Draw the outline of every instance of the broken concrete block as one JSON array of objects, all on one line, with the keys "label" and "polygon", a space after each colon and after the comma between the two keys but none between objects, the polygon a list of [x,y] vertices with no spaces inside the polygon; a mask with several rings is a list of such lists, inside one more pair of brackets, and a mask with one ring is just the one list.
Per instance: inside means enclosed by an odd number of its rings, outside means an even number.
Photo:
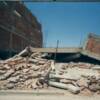
[{"label": "broken concrete block", "polygon": [[75,86],[71,84],[67,84],[56,82],[49,81],[49,85],[52,86],[58,87],[59,88],[66,89],[71,92],[76,94],[77,93],[81,92],[80,91],[80,88]]},{"label": "broken concrete block", "polygon": [[11,67],[7,65],[9,64],[5,64],[4,67],[5,69],[9,70],[10,68]]},{"label": "broken concrete block", "polygon": [[89,89],[94,92],[98,91],[97,90],[95,82],[94,84],[89,85]]},{"label": "broken concrete block", "polygon": [[62,65],[61,68],[61,69],[66,70],[66,65]]},{"label": "broken concrete block", "polygon": [[30,47],[26,47],[25,49],[18,54],[16,55],[19,56],[27,56],[28,55],[29,56],[32,52]]},{"label": "broken concrete block", "polygon": [[6,70],[0,70],[0,75],[7,73],[6,72]]},{"label": "broken concrete block", "polygon": [[9,89],[15,88],[14,87],[14,83],[9,83],[5,85],[7,86],[6,87]]},{"label": "broken concrete block", "polygon": [[16,71],[16,72],[12,74],[12,77],[15,77],[21,74],[21,72],[20,71]]},{"label": "broken concrete block", "polygon": [[76,77],[69,75],[58,75],[50,74],[50,78],[56,78],[63,79],[74,80],[72,81],[76,80],[75,81],[81,78],[77,77]]},{"label": "broken concrete block", "polygon": [[29,72],[30,69],[23,69],[23,73],[25,73]]},{"label": "broken concrete block", "polygon": [[72,84],[72,81],[71,80],[61,79],[60,78],[60,82],[63,83],[68,84]]},{"label": "broken concrete block", "polygon": [[96,89],[100,91],[100,83],[97,83],[96,85]]},{"label": "broken concrete block", "polygon": [[29,63],[33,63],[33,64],[38,62],[38,60],[36,59],[29,58]]},{"label": "broken concrete block", "polygon": [[32,70],[37,71],[40,69],[40,66],[32,65],[31,68]]},{"label": "broken concrete block", "polygon": [[13,69],[9,69],[11,70],[8,70],[5,74],[0,76],[0,80],[4,80],[10,77],[15,71]]},{"label": "broken concrete block", "polygon": [[17,77],[11,77],[8,79],[7,79],[9,83],[17,83],[19,79],[19,76],[15,76]]},{"label": "broken concrete block", "polygon": [[80,90],[80,94],[87,96],[89,96],[93,94],[94,93],[87,88],[86,88],[84,89],[81,91]]},{"label": "broken concrete block", "polygon": [[85,78],[82,78],[77,81],[77,85],[80,87],[88,87],[89,82],[90,81]]},{"label": "broken concrete block", "polygon": [[80,92],[80,88],[71,84],[70,85],[69,83],[67,87],[69,91],[76,94]]},{"label": "broken concrete block", "polygon": [[42,65],[46,63],[44,60],[40,60],[39,62],[38,60],[38,64]]},{"label": "broken concrete block", "polygon": [[93,70],[100,70],[100,65],[94,65],[96,66],[92,67]]},{"label": "broken concrete block", "polygon": [[92,76],[88,78],[90,81],[90,83],[97,83],[96,77],[94,76]]}]

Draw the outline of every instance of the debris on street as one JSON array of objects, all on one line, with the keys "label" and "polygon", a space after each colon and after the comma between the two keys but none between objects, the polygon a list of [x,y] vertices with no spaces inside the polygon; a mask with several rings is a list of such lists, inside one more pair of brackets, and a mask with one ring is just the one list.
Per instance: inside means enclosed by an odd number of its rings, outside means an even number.
[{"label": "debris on street", "polygon": [[[71,63],[56,63],[55,65],[56,73],[51,72],[49,77],[50,77],[51,82],[50,80],[49,85],[52,86],[60,88],[66,89],[72,93],[76,94],[80,93],[84,94],[84,91],[90,94],[97,93],[99,93],[100,95],[100,71],[96,69],[95,71],[95,67],[96,68],[100,66],[100,65],[96,65],[88,63],[78,62],[80,63],[69,62]],[[60,74],[61,71],[64,74]]]},{"label": "debris on street", "polygon": [[36,52],[32,52],[31,50],[32,49],[27,47],[27,48],[18,54],[13,57],[6,60],[1,60],[0,63],[0,90],[14,89],[25,90],[39,89],[51,87],[55,87],[67,90],[72,93],[75,94],[80,94],[78,93],[85,94],[91,94],[95,93],[100,94],[100,65],[82,62],[71,62],[61,63],[57,63],[53,60],[51,60],[44,58],[45,54]]},{"label": "debris on street", "polygon": [[50,68],[51,61],[47,60],[48,59],[43,59],[41,58],[42,54],[38,53],[33,53],[31,54],[27,48],[21,52],[17,55],[16,55],[13,57],[9,59],[2,61],[0,61],[0,89],[13,89],[11,88],[16,89],[34,89],[41,88],[45,87],[42,85],[45,85],[46,86],[44,81],[45,79],[45,78],[49,72]]}]

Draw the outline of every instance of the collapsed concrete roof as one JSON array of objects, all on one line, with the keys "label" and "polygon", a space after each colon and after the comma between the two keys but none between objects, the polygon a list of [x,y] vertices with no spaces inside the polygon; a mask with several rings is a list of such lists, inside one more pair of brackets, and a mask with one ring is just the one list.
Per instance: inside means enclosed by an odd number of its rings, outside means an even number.
[{"label": "collapsed concrete roof", "polygon": [[32,51],[35,52],[50,53],[56,53],[54,52],[61,53],[78,53],[92,58],[100,61],[100,36],[93,34],[90,33],[88,36],[88,37],[85,42],[85,43],[82,48],[32,48]]}]

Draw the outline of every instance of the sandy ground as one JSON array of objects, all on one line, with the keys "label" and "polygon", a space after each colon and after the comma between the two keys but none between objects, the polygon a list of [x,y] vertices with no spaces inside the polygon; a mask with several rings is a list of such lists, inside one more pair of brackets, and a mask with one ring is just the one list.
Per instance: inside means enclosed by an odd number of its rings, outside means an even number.
[{"label": "sandy ground", "polygon": [[43,90],[29,91],[30,90],[26,91],[28,90],[24,91],[26,90],[22,91],[17,90],[15,91],[16,90],[8,91],[0,91],[0,100],[59,100],[57,99],[62,100],[100,100],[100,95],[95,95],[97,94],[93,95],[88,95],[90,96],[84,95],[79,95],[81,94],[77,95],[74,95],[71,93],[65,90],[54,88],[50,88],[48,89]]},{"label": "sandy ground", "polygon": [[18,94],[11,95],[13,94],[7,95],[8,94],[4,95],[0,95],[0,100],[58,100],[56,99],[63,100],[100,100],[100,96],[86,96],[72,95],[16,95]]}]

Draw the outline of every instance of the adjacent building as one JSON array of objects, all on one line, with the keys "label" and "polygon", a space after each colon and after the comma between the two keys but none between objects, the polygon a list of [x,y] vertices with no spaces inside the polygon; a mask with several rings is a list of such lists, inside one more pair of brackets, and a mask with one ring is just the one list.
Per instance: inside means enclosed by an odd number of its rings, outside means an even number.
[{"label": "adjacent building", "polygon": [[32,14],[28,8],[21,2],[3,1],[1,1],[0,4],[0,57],[4,57],[4,55],[7,56],[5,55],[9,56],[9,54],[13,53],[17,53],[24,49],[27,46],[31,45],[33,47],[42,47],[43,40],[42,37],[42,32],[41,25],[37,20],[35,16],[33,15]]}]

